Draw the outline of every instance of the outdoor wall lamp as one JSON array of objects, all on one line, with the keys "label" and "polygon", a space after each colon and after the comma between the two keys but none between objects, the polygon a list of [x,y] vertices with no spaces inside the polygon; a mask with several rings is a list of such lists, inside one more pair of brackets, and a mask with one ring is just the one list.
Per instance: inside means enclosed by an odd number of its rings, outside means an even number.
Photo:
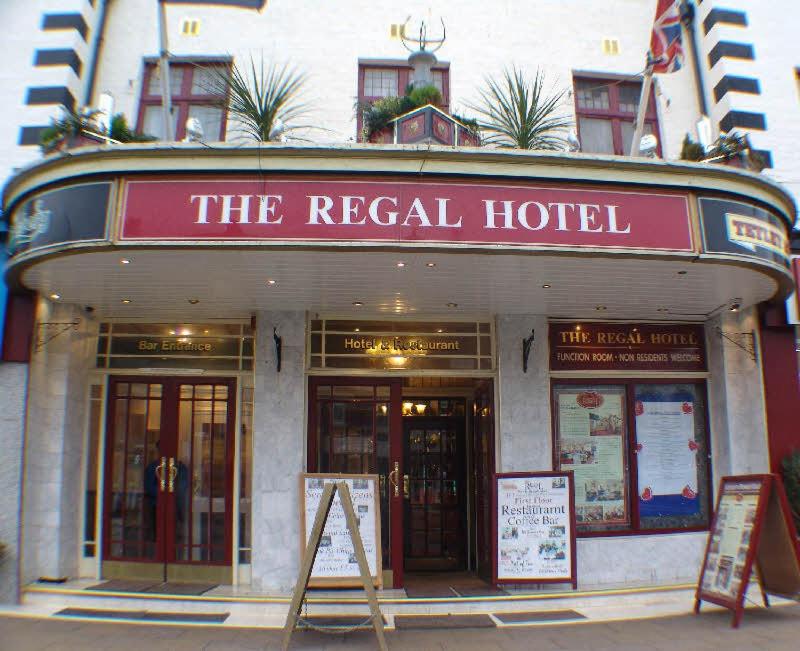
[{"label": "outdoor wall lamp", "polygon": [[529,356],[534,340],[535,332],[532,328],[530,337],[523,338],[522,343],[522,352],[523,372],[527,374],[528,366],[528,362]]}]

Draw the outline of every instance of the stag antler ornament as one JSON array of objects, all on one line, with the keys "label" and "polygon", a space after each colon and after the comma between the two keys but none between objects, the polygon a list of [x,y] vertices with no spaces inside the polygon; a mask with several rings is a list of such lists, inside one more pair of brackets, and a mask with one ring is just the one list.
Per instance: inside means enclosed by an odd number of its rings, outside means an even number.
[{"label": "stag antler ornament", "polygon": [[[440,18],[442,29],[442,33],[441,38],[428,38],[428,26],[424,20],[420,22],[419,35],[417,40],[406,39],[407,27],[412,16],[408,16],[401,29],[401,40],[404,46],[410,52],[423,51],[427,51],[431,53],[438,51],[442,46],[446,39],[446,28],[443,18]],[[430,44],[434,47],[429,50],[427,49]],[[412,48],[408,43],[413,43],[415,47]]]}]

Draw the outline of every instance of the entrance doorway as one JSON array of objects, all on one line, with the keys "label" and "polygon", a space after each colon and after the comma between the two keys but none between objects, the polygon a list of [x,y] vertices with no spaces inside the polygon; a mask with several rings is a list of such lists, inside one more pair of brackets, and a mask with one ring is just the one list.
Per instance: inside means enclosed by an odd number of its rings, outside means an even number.
[{"label": "entrance doorway", "polygon": [[196,581],[227,583],[231,581],[232,549],[232,497],[236,380],[231,378],[111,377],[109,384],[105,477],[102,575],[106,578],[136,578],[166,581]]},{"label": "entrance doorway", "polygon": [[379,478],[384,585],[402,588],[404,572],[476,572],[491,575],[489,497],[477,494],[488,489],[494,466],[494,436],[491,379],[416,377],[397,378],[327,377],[309,378],[309,420],[307,468],[309,472],[377,474]]}]

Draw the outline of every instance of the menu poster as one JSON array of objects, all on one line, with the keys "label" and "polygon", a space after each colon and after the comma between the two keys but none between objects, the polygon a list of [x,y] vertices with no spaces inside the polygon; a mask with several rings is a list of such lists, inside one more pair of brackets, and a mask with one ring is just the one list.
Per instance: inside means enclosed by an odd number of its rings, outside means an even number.
[{"label": "menu poster", "polygon": [[638,396],[635,404],[638,480],[640,507],[640,516],[691,515],[699,512],[697,457],[698,446],[695,440],[695,405],[691,399],[668,401],[646,400]]},{"label": "menu poster", "polygon": [[[378,475],[305,474],[301,474],[301,556],[305,551],[325,484],[345,481],[349,489],[371,575],[378,586],[382,585],[382,571],[378,482]],[[337,586],[342,587],[358,587],[362,585],[358,564],[346,522],[338,491],[335,491],[334,498],[323,532],[309,583],[311,587]]]},{"label": "menu poster", "polygon": [[560,469],[574,472],[575,490],[576,518],[579,527],[587,528],[593,525],[618,524],[627,524],[629,520],[625,491],[625,424],[624,389],[596,387],[590,390],[561,390],[558,394],[558,424],[559,440],[558,461]]},{"label": "menu poster", "polygon": [[573,473],[569,472],[508,473],[495,475],[494,498],[495,533],[494,583],[552,582],[577,584],[575,542],[574,488]]}]

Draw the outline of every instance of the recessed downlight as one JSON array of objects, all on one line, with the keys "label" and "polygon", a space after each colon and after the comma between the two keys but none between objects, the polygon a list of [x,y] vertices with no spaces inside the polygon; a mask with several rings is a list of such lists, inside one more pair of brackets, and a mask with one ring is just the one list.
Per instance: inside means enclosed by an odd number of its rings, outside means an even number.
[{"label": "recessed downlight", "polygon": [[603,311],[607,310],[607,307],[604,305],[598,305],[594,308],[598,311]]},{"label": "recessed downlight", "polygon": [[127,298],[123,298],[122,300],[121,298],[121,303],[126,305],[131,303],[131,299]]},{"label": "recessed downlight", "polygon": [[195,298],[192,298],[188,299],[189,304],[194,305],[198,304],[199,303],[199,299]]},{"label": "recessed downlight", "polygon": [[127,258],[121,258],[120,260],[120,264],[125,265],[127,265],[131,263],[131,260]]},{"label": "recessed downlight", "polygon": [[453,302],[449,302],[445,305],[449,308],[454,308],[458,307],[458,303]]},{"label": "recessed downlight", "polygon": [[398,268],[402,268],[406,266],[406,262],[402,261],[398,261],[396,264],[396,265]]},{"label": "recessed downlight", "polygon": [[267,282],[267,284],[271,286],[276,284],[277,281],[274,279],[268,279]]},{"label": "recessed downlight", "polygon": [[551,288],[551,285],[549,284],[544,284],[543,283],[542,288],[547,289]]},{"label": "recessed downlight", "polygon": [[657,311],[661,313],[665,313],[668,312],[668,309],[664,307],[661,307],[657,308]]},{"label": "recessed downlight", "polygon": [[355,307],[359,307],[363,306],[363,302],[359,301],[355,301],[351,304]]},{"label": "recessed downlight", "polygon": [[681,270],[676,273],[679,275],[686,275],[687,273],[687,271],[685,270]]},{"label": "recessed downlight", "polygon": [[55,292],[54,292],[50,294],[49,297],[52,300],[59,300],[61,299],[61,295],[59,293]]},{"label": "recessed downlight", "polygon": [[436,263],[434,262],[427,262],[425,267],[432,268],[436,267]]}]

